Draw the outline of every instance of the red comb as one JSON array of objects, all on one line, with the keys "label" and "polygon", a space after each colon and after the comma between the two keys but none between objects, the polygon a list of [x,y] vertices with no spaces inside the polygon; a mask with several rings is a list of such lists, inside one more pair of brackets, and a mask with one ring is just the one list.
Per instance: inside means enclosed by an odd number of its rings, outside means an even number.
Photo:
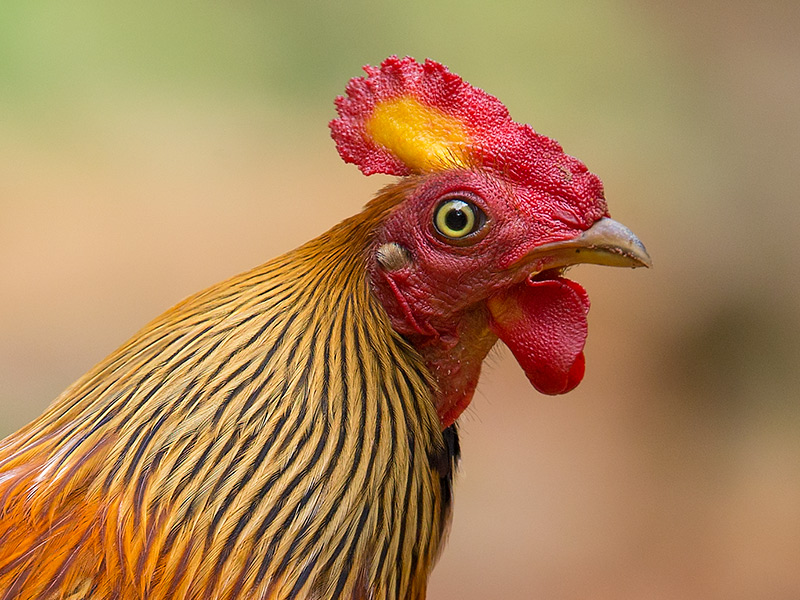
[{"label": "red comb", "polygon": [[[413,58],[390,56],[379,67],[365,66],[366,77],[352,78],[346,88],[346,96],[337,97],[335,104],[340,117],[330,122],[332,136],[343,159],[357,165],[364,174],[382,173],[401,176],[458,167],[479,167],[496,171],[516,182],[579,198],[602,198],[602,183],[578,160],[565,154],[558,142],[534,132],[530,126],[514,123],[507,109],[497,98],[471,85],[439,63],[429,59],[420,65]],[[576,177],[585,172],[589,177]]]},{"label": "red comb", "polygon": [[441,64],[429,59],[422,64],[409,57],[401,59],[393,56],[386,59],[379,68],[368,66],[363,67],[368,77],[351,79],[346,89],[347,95],[336,98],[336,106],[340,117],[330,123],[333,138],[343,159],[357,165],[365,174],[380,173],[396,175],[407,175],[418,170],[397,158],[394,149],[375,143],[367,131],[367,123],[380,103],[403,98],[411,98],[423,106],[440,111],[460,124],[471,139],[465,140],[465,146],[473,146],[477,138],[484,137],[493,128],[512,123],[507,110],[499,100],[472,86]]}]

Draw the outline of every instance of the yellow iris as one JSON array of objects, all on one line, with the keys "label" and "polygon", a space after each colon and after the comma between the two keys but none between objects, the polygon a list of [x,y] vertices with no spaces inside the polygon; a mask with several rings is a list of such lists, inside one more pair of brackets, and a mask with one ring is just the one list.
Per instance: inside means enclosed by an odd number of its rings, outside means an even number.
[{"label": "yellow iris", "polygon": [[476,214],[471,204],[459,199],[453,199],[445,202],[437,209],[434,218],[434,222],[437,230],[443,235],[452,239],[459,239],[473,232],[476,228]]}]

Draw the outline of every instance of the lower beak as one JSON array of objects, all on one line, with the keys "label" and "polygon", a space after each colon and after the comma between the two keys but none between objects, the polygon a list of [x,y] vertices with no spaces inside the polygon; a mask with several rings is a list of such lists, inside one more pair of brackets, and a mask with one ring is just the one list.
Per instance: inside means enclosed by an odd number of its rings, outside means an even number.
[{"label": "lower beak", "polygon": [[546,244],[536,247],[519,261],[533,267],[531,274],[577,264],[594,264],[631,268],[652,266],[652,261],[643,244],[628,228],[610,218],[602,218],[596,222],[587,230],[575,238]]}]

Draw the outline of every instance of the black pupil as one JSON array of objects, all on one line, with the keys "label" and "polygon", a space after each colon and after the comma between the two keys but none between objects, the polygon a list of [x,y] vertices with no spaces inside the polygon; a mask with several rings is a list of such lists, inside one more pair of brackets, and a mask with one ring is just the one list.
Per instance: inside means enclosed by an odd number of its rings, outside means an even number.
[{"label": "black pupil", "polygon": [[445,217],[445,223],[450,230],[459,232],[466,228],[468,221],[468,217],[463,210],[454,207],[448,211]]}]

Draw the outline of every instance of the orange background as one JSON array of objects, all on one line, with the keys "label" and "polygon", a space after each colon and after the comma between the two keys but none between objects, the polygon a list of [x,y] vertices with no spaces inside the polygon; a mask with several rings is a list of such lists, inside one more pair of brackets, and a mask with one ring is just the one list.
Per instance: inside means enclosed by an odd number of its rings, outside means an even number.
[{"label": "orange background", "polygon": [[4,5],[0,28],[0,435],[6,435],[38,414],[58,393],[149,320],[188,294],[294,247],[356,211],[388,178],[366,178],[340,161],[327,134],[333,99],[360,67],[394,53],[434,58],[506,102],[515,118],[558,140],[604,179],[612,215],[636,231],[652,253],[655,269],[632,271],[583,266],[571,272],[592,296],[587,376],[576,392],[555,399],[536,394],[505,348],[490,355],[475,401],[461,420],[463,456],[450,541],[430,583],[430,599],[797,599],[800,595],[800,209],[797,190],[800,148],[800,5],[796,2],[672,2],[596,1],[468,3],[443,1],[278,3],[146,2],[128,6],[92,1],[27,3],[15,0]]}]

